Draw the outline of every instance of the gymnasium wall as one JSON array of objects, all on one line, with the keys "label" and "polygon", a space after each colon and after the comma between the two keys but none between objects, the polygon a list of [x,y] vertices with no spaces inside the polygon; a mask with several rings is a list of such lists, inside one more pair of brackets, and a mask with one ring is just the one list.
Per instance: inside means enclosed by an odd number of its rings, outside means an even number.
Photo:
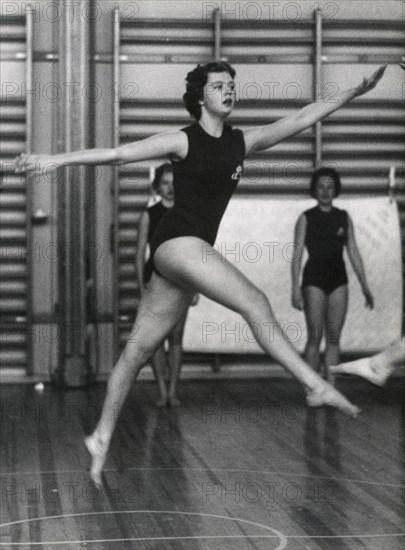
[{"label": "gymnasium wall", "polygon": [[[79,3],[84,17],[92,16],[92,56],[93,84],[97,92],[91,123],[93,146],[108,147],[113,145],[114,93],[117,88],[121,101],[122,121],[119,138],[121,142],[145,136],[157,131],[186,125],[189,119],[180,102],[186,72],[195,65],[195,59],[187,63],[180,56],[201,57],[212,55],[213,33],[197,32],[195,43],[187,47],[156,43],[157,32],[152,31],[153,41],[143,44],[139,39],[139,31],[133,33],[138,42],[126,41],[122,46],[122,54],[138,60],[121,62],[121,81],[114,84],[113,63],[113,10],[118,6],[123,19],[135,17],[147,21],[158,19],[185,19],[196,25],[212,21],[212,8],[220,8],[224,25],[231,21],[240,22],[240,28],[225,32],[224,54],[235,64],[241,100],[231,121],[241,127],[275,119],[291,112],[313,99],[313,66],[309,61],[313,51],[301,29],[302,41],[292,45],[285,42],[286,31],[279,45],[274,40],[268,52],[264,45],[239,46],[238,42],[258,36],[254,26],[260,27],[265,41],[270,35],[265,26],[279,21],[281,30],[286,24],[312,19],[313,10],[320,6],[327,20],[381,20],[404,21],[404,5],[402,1],[322,2],[305,1],[251,2],[151,1],[104,1]],[[125,337],[137,305],[137,291],[133,265],[136,252],[136,223],[149,195],[149,166],[142,164],[122,173],[119,198],[111,196],[113,169],[106,167],[98,168],[96,190],[97,284],[98,319],[104,330],[101,371],[108,371],[111,365],[111,328],[117,284],[119,289],[121,336]],[[385,195],[389,165],[399,164],[398,179],[403,184],[403,139],[403,116],[393,104],[403,101],[404,73],[392,64],[378,88],[366,97],[372,108],[378,107],[386,122],[376,125],[370,109],[350,107],[340,121],[338,117],[326,127],[331,138],[324,148],[327,159],[343,170],[343,182],[352,194]],[[60,10],[67,4],[56,1],[34,1],[34,59],[33,146],[35,152],[58,152],[62,131],[60,114],[65,97],[73,83],[60,82],[58,72],[58,51],[60,40]],[[33,240],[40,253],[33,256],[32,275],[28,285],[32,300],[35,325],[51,325],[56,321],[58,306],[57,263],[49,251],[56,242],[58,227],[55,180],[40,179],[33,188],[33,211],[40,209],[48,214],[48,222],[33,227]],[[313,135],[308,131],[299,138],[275,147],[270,158],[255,158],[248,162],[239,189],[239,194],[267,198],[276,192],[286,192],[298,199],[303,197],[308,174],[313,165]],[[359,44],[352,47],[353,62],[325,63],[323,67],[323,81],[331,84],[330,92],[356,84],[363,74],[369,74],[376,68],[379,54],[400,53],[389,41],[370,47],[363,40],[368,31],[358,31]],[[20,60],[2,58],[0,67],[2,83],[14,82],[17,97],[25,100],[24,73]],[[121,208],[121,272],[117,273],[111,241],[111,226],[115,223],[114,200],[120,200]],[[27,2],[4,0],[1,4],[1,15],[20,15],[26,12]],[[44,345],[38,341],[34,372],[46,376],[50,359],[42,357]],[[332,135],[343,135],[349,130],[350,136],[360,132],[362,138],[353,147]],[[373,155],[374,135],[380,142],[378,154]],[[273,62],[276,57],[289,56],[289,63]],[[7,47],[11,53],[16,49],[12,40]],[[339,53],[336,44],[326,52]],[[3,85],[2,96],[11,94]],[[168,39],[172,36],[170,26],[166,27]],[[147,60],[155,52],[154,63]],[[366,58],[374,54],[376,63]],[[377,38],[383,34],[376,26]],[[298,54],[296,63],[290,56]],[[356,156],[356,147],[362,152]],[[342,55],[347,55],[347,46]]]}]

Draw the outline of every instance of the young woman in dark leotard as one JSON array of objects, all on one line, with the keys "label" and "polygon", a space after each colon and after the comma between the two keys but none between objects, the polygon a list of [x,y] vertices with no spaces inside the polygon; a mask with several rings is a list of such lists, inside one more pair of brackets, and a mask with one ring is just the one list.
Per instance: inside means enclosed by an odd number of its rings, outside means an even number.
[{"label": "young woman in dark leotard", "polygon": [[[292,302],[295,309],[304,310],[307,325],[308,337],[305,352],[305,360],[317,371],[319,367],[320,354],[319,347],[324,333],[326,343],[324,363],[326,377],[328,377],[328,367],[338,365],[340,361],[339,342],[346,315],[348,297],[347,276],[343,256],[343,250],[346,245],[349,258],[363,290],[367,307],[373,308],[373,298],[367,282],[362,260],[355,240],[353,224],[347,212],[333,206],[333,199],[340,194],[341,183],[339,175],[333,168],[320,168],[313,173],[310,186],[310,195],[317,200],[318,205],[306,211],[299,217],[295,229],[295,247],[298,252],[292,265]],[[300,283],[300,273],[304,246],[308,251],[309,257],[304,269],[301,290]]]},{"label": "young woman in dark leotard", "polygon": [[143,365],[183,315],[196,292],[204,294],[209,298],[241,314],[250,326],[275,326],[272,338],[268,340],[266,330],[255,332],[262,349],[279,362],[302,383],[306,391],[308,406],[334,406],[350,415],[357,415],[358,409],[313,370],[299,355],[285,337],[275,318],[267,297],[231,264],[219,255],[212,246],[224,210],[241,173],[244,158],[258,151],[266,149],[304,130],[350,101],[374,88],[384,73],[385,67],[381,67],[369,78],[364,78],[360,84],[336,95],[333,102],[318,101],[272,124],[243,130],[235,130],[225,124],[225,120],[233,110],[235,99],[235,71],[225,62],[213,62],[196,68],[187,75],[187,91],[184,97],[186,106],[197,121],[185,130],[161,134],[113,149],[98,149],[74,152],[53,156],[23,155],[17,162],[17,171],[51,171],[56,165],[89,164],[123,164],[158,158],[170,159],[174,165],[175,206],[158,227],[152,243],[154,271],[149,285],[141,300],[136,318],[137,340],[129,340],[110,377],[101,417],[94,432],[85,441],[92,458],[91,477],[96,484],[101,484],[101,474],[116,421],[132,382]]},{"label": "young woman in dark leotard", "polygon": [[[152,253],[146,261],[146,251],[162,219],[174,206],[174,194],[172,165],[167,163],[157,168],[152,185],[153,191],[160,196],[161,200],[146,208],[141,217],[138,230],[136,265],[138,283],[141,295],[145,292],[153,273],[153,260]],[[151,359],[151,363],[160,393],[160,399],[155,403],[159,406],[176,406],[180,405],[176,392],[182,361],[182,341],[187,314],[187,310],[185,314],[180,320],[166,338],[168,345],[168,361],[166,361],[165,342],[163,341]],[[169,380],[168,387],[166,386],[165,375],[167,363],[169,368]]]}]

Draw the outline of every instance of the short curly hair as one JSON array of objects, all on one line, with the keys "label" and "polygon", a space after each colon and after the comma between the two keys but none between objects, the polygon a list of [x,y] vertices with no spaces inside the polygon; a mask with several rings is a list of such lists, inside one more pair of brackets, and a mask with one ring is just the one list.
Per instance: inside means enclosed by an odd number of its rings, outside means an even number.
[{"label": "short curly hair", "polygon": [[340,194],[341,190],[341,182],[340,177],[338,173],[335,169],[327,167],[323,167],[314,171],[311,178],[310,185],[310,193],[311,197],[316,198],[316,187],[318,182],[320,178],[326,176],[332,178],[334,185],[335,192],[334,195],[335,198]]},{"label": "short curly hair", "polygon": [[236,72],[231,65],[224,61],[213,61],[203,65],[199,64],[191,71],[187,74],[186,81],[186,91],[183,96],[183,101],[188,112],[197,120],[199,120],[201,116],[201,106],[199,101],[203,99],[203,91],[208,79],[208,73],[218,73],[227,72],[234,79]]},{"label": "short curly hair", "polygon": [[159,190],[160,183],[163,176],[166,172],[172,172],[172,165],[168,163],[164,163],[166,164],[161,165],[156,169],[154,178],[151,184],[152,188],[155,192],[158,192]]}]

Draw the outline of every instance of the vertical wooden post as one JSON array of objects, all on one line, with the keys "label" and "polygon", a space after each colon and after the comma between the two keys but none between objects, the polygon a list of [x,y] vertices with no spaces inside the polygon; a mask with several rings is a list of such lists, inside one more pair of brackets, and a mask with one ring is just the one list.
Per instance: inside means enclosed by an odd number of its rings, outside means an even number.
[{"label": "vertical wooden post", "polygon": [[221,12],[219,9],[215,9],[214,14],[214,59],[216,60],[220,60],[221,58]]},{"label": "vertical wooden post", "polygon": [[[113,179],[111,189],[113,199],[114,211],[113,224],[111,228],[111,245],[114,256],[113,297],[113,330],[114,360],[118,359],[120,338],[119,321],[119,277],[120,273],[119,242],[119,167],[113,167]],[[113,102],[113,146],[118,147],[120,139],[119,132],[120,134],[120,13],[117,6],[114,11],[113,22],[113,61],[114,65],[113,72],[114,95]]]},{"label": "vertical wooden post", "polygon": [[[88,250],[89,229],[86,220],[86,201],[92,201],[88,194],[92,187],[87,185],[88,171],[84,166],[65,168],[58,199],[60,228],[59,243],[59,265],[60,327],[63,340],[60,350],[60,364],[55,374],[57,383],[69,386],[83,386],[90,380],[86,359],[86,267],[89,261]],[[59,30],[60,85],[69,92],[64,95],[64,107],[59,128],[61,148],[67,152],[83,149],[89,147],[89,98],[90,82],[89,62],[90,10],[82,10],[83,5],[71,0],[65,0]]]},{"label": "vertical wooden post", "polygon": [[[314,100],[317,101],[321,98],[322,70],[322,13],[319,8],[314,11],[315,25],[315,57],[314,80]],[[320,120],[315,126],[315,156],[314,163],[316,168],[320,167],[322,160],[322,124]]]}]

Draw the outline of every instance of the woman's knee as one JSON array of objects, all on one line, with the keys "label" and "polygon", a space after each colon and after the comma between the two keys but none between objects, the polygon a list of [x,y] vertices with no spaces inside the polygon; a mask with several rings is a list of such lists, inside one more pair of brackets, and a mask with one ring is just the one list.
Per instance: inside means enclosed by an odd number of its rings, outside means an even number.
[{"label": "woman's knee", "polygon": [[243,297],[243,301],[240,305],[240,309],[239,313],[243,315],[244,317],[249,319],[256,316],[258,313],[261,314],[264,312],[269,315],[274,316],[268,299],[264,292],[257,288],[253,288]]},{"label": "woman's knee", "polygon": [[307,345],[309,345],[319,347],[321,343],[323,335],[323,326],[319,325],[312,325],[314,326],[307,327]]},{"label": "woman's knee", "polygon": [[150,342],[140,341],[138,342],[128,342],[126,345],[122,354],[122,357],[125,363],[130,367],[135,367],[143,364],[147,362],[150,357],[154,354],[158,346],[153,344]]},{"label": "woman's knee", "polygon": [[329,344],[335,345],[339,345],[340,337],[341,337],[342,325],[339,323],[332,322],[328,321],[326,325],[325,336],[326,342]]}]

